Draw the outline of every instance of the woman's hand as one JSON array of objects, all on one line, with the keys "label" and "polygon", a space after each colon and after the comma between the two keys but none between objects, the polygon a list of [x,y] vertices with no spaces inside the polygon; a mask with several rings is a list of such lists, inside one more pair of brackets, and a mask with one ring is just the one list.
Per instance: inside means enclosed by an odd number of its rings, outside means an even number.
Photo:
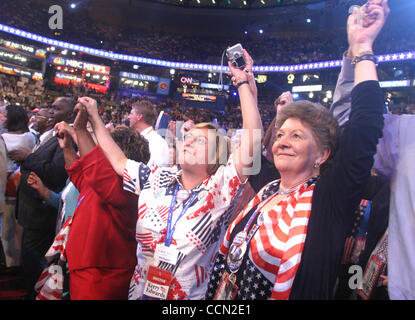
[{"label": "woman's hand", "polygon": [[[383,26],[390,11],[386,0],[384,0],[379,4],[372,3],[369,5],[360,9],[355,8],[352,14],[349,16],[347,25],[348,39],[353,56],[356,56],[365,51],[372,51],[373,44],[376,38]],[[359,23],[359,16],[364,13],[361,11],[364,10],[367,18],[370,17],[371,21],[371,24],[365,23],[361,26]]]},{"label": "woman's hand", "polygon": [[[364,4],[361,8],[363,14],[363,18],[362,23],[363,23],[363,27],[368,27],[373,24],[376,20],[376,16],[372,14],[371,15],[370,6],[373,5],[383,6],[383,2],[387,2],[387,0],[371,0],[371,1]],[[390,11],[388,6],[386,4],[386,9],[385,13],[386,17],[388,16]]]},{"label": "woman's hand", "polygon": [[77,115],[74,122],[74,129],[77,130],[87,130],[88,117],[88,113],[85,108],[82,104],[79,103],[75,106],[74,111],[77,111]]},{"label": "woman's hand", "polygon": [[192,128],[193,128],[195,124],[193,120],[189,119],[183,124],[183,126],[181,128],[181,134],[183,138]]},{"label": "woman's hand", "polygon": [[290,91],[285,91],[287,92],[283,92],[276,101],[275,104],[277,116],[278,116],[282,109],[283,108],[294,101],[294,100]]},{"label": "woman's hand", "polygon": [[112,122],[111,122],[105,125],[105,127],[110,133],[113,133],[115,129],[115,128]]},{"label": "woman's hand", "polygon": [[99,119],[100,121],[100,117],[98,111],[97,104],[96,100],[93,99],[88,97],[82,97],[78,99],[78,103],[82,104],[87,112],[89,121],[93,124]]},{"label": "woman's hand", "polygon": [[228,61],[228,65],[230,69],[230,75],[234,86],[243,81],[248,81],[249,73],[251,73],[252,75],[253,60],[245,49],[243,49],[243,53],[246,64],[245,68],[244,69],[236,68],[232,65],[230,61]]}]

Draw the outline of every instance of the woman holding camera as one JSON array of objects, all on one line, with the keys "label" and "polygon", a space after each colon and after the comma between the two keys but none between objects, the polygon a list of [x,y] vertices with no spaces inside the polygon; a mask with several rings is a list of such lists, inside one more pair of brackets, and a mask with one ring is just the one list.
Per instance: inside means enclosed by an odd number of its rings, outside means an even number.
[{"label": "woman holding camera", "polygon": [[240,95],[244,129],[247,133],[239,148],[228,158],[227,145],[224,137],[218,134],[216,125],[209,123],[197,124],[185,134],[183,144],[178,145],[178,160],[181,170],[174,168],[149,167],[144,164],[127,159],[111,138],[97,112],[97,105],[95,101],[86,97],[78,100],[86,108],[99,144],[115,171],[124,178],[124,189],[139,195],[138,206],[138,218],[136,226],[137,254],[137,263],[130,287],[129,299],[203,299],[205,295],[209,268],[218,249],[229,222],[229,215],[225,213],[240,187],[245,181],[255,159],[246,157],[255,153],[254,147],[260,145],[262,136],[262,126],[256,100],[248,84],[248,73],[230,65]]},{"label": "woman holding camera", "polygon": [[348,18],[348,40],[356,59],[354,89],[352,93],[352,113],[339,142],[339,126],[328,110],[305,101],[292,103],[281,110],[276,123],[276,138],[272,148],[275,166],[281,174],[281,178],[266,185],[231,224],[214,265],[206,297],[210,299],[331,299],[338,273],[347,233],[352,227],[353,213],[361,198],[362,190],[369,178],[377,143],[382,134],[383,122],[383,95],[379,86],[373,54],[370,54],[373,42],[385,22],[384,8],[378,5],[370,5],[370,12],[376,18],[373,24],[363,27],[358,25],[358,10]]}]

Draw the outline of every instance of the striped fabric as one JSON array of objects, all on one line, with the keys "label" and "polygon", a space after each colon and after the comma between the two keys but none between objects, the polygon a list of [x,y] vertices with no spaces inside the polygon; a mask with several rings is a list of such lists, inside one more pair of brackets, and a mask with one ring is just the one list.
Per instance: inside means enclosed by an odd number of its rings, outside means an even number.
[{"label": "striped fabric", "polygon": [[[300,189],[289,196],[270,211],[263,211],[264,222],[253,237],[250,243],[249,257],[260,272],[268,279],[274,283],[270,299],[287,300],[289,297],[293,282],[301,260],[301,256],[306,237],[308,223],[312,205],[312,197],[315,184],[315,179],[303,185]],[[220,252],[226,256],[230,243],[231,234],[236,225],[242,220],[247,213],[261,202],[273,195],[271,194],[266,194],[266,190],[275,189],[279,181],[271,183],[263,188],[254,198],[232,224],[228,230],[226,237],[221,247]]]}]

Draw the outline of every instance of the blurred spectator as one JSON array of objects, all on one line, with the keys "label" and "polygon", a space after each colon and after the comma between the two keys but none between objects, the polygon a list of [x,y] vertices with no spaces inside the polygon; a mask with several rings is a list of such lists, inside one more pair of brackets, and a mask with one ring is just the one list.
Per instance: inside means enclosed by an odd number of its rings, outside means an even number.
[{"label": "blurred spectator", "polygon": [[[17,186],[19,182],[20,176],[19,162],[13,161],[9,156],[7,159],[7,174],[6,197],[5,208],[2,221],[2,234],[4,250],[6,258],[6,264],[8,267],[19,266],[21,263],[21,256],[22,228],[18,224],[14,213],[15,211]],[[29,152],[34,148],[36,139],[34,135],[28,131],[28,117],[23,107],[14,105],[6,105],[2,111],[5,120],[3,123],[4,128],[8,130],[7,133],[3,133],[1,137],[5,143],[5,147],[9,155],[18,149],[23,148]]]},{"label": "blurred spectator", "polygon": [[[336,59],[347,49],[347,42],[345,37],[339,36],[339,32],[345,32],[345,30],[326,30],[320,33],[313,33],[305,31],[295,33],[287,31],[283,32],[270,32],[263,34],[259,37],[251,36],[230,37],[192,36],[156,30],[149,31],[123,27],[97,21],[91,24],[88,15],[88,11],[79,8],[76,15],[64,12],[65,28],[60,33],[59,40],[91,46],[97,48],[123,53],[172,61],[179,61],[199,63],[219,64],[222,52],[230,45],[239,42],[249,51],[254,58],[257,65],[294,64]],[[42,22],[50,18],[46,7],[39,7],[35,0],[0,1],[0,22],[6,24],[53,38],[57,36]],[[401,31],[399,17],[389,21],[390,27],[378,39],[374,47],[376,52],[388,53],[415,50],[415,34]],[[343,1],[336,6],[341,6],[345,12],[355,1]],[[332,1],[326,1],[326,10],[333,8]],[[307,11],[306,7],[302,8]]]},{"label": "blurred spectator", "polygon": [[[37,149],[32,153],[28,152],[21,148],[15,151],[10,157],[21,162],[21,178],[17,194],[16,214],[19,224],[24,227],[22,251],[22,262],[23,274],[28,294],[28,298],[34,298],[34,285],[45,265],[44,257],[54,238],[56,225],[57,213],[57,209],[47,204],[27,183],[30,172],[36,173],[47,187],[58,194],[64,187],[68,176],[65,169],[65,163],[62,151],[59,146],[56,136],[50,135],[49,138],[42,141]],[[61,97],[52,104],[53,117],[55,122],[66,121],[72,123],[74,102],[69,98]]]}]

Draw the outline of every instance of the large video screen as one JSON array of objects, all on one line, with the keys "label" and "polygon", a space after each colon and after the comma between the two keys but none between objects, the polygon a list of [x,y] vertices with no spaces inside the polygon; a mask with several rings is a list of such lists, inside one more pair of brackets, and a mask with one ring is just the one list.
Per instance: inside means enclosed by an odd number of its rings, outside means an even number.
[{"label": "large video screen", "polygon": [[205,102],[216,102],[216,96],[199,94],[187,93],[183,93],[182,95],[183,99],[187,100]]},{"label": "large video screen", "polygon": [[170,88],[170,79],[158,77],[157,76],[124,72],[120,72],[120,89],[124,89],[142,92],[144,93],[148,92],[149,93],[163,95],[168,95]]},{"label": "large video screen", "polygon": [[42,71],[43,67],[43,61],[40,59],[26,55],[16,52],[11,52],[0,48],[0,61],[18,66],[32,69],[38,71]]}]

